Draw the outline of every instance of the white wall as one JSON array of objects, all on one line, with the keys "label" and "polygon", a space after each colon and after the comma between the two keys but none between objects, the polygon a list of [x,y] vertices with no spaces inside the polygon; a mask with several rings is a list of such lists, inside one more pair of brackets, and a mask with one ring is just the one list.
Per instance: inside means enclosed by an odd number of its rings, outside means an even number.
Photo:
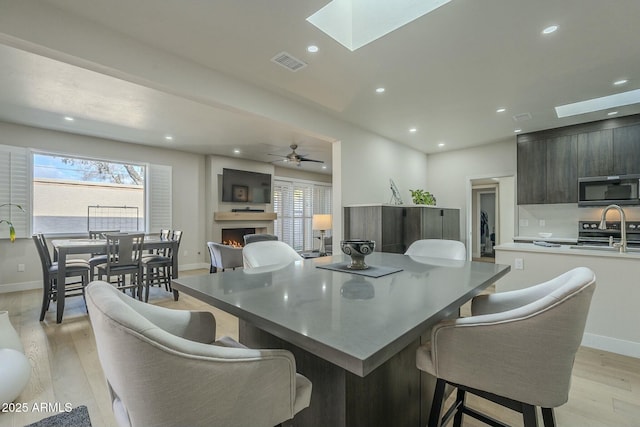
[{"label": "white wall", "polygon": [[[202,214],[205,210],[205,161],[204,156],[169,150],[59,132],[0,122],[0,144],[27,147],[39,150],[124,161],[145,162],[172,166],[173,170],[173,228],[183,230],[179,262],[182,267],[193,265],[199,267],[206,261],[204,249],[205,222]],[[41,265],[33,241],[29,239],[19,239],[13,244],[6,239],[0,239],[0,291],[15,288],[16,284],[38,282],[41,287]],[[18,263],[26,265],[26,272],[17,272]]]},{"label": "white wall", "polygon": [[461,209],[461,222],[460,227],[462,240],[467,244],[468,232],[466,225],[467,211],[467,193],[469,180],[475,178],[511,176],[516,174],[516,140],[515,138],[504,141],[467,149],[428,155],[427,179],[424,189],[433,193],[436,197],[438,206]]}]

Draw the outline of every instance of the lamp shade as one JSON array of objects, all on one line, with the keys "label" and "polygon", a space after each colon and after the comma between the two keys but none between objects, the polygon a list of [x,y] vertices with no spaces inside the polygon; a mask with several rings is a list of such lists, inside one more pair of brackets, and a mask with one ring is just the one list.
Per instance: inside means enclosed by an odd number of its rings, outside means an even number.
[{"label": "lamp shade", "polygon": [[312,218],[312,230],[328,230],[332,228],[332,214],[314,214]]}]

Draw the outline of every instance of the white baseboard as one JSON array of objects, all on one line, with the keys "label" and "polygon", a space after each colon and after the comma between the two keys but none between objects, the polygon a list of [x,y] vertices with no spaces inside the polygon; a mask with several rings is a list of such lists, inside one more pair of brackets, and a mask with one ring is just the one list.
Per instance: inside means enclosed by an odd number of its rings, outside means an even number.
[{"label": "white baseboard", "polygon": [[[0,284],[0,294],[5,293],[24,291],[32,290],[37,289],[42,289],[42,281],[31,281],[27,282],[4,284]],[[208,271],[210,264],[208,263],[192,263],[194,264],[180,265],[180,271],[183,271],[199,269],[205,269]]]},{"label": "white baseboard", "polygon": [[631,341],[621,340],[620,339],[603,336],[587,333],[585,333],[581,344],[586,347],[593,348],[636,358],[640,358],[640,343]]},{"label": "white baseboard", "polygon": [[37,289],[42,289],[43,286],[42,281],[32,281],[30,282],[24,282],[18,283],[4,284],[0,285],[0,293],[7,293],[12,292],[25,291]]}]

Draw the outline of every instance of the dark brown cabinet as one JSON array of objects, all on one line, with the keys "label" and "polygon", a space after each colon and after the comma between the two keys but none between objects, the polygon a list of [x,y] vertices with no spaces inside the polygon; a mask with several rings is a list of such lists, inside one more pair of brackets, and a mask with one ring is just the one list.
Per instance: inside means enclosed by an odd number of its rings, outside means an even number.
[{"label": "dark brown cabinet", "polygon": [[520,135],[517,139],[517,196],[518,204],[576,203],[578,198],[578,178],[585,177],[636,174],[640,174],[640,114],[621,118],[577,125]]},{"label": "dark brown cabinet", "polygon": [[517,148],[517,186],[518,204],[535,204],[544,203],[546,198],[546,140],[531,140],[529,141],[518,141]]},{"label": "dark brown cabinet", "polygon": [[613,172],[613,129],[607,129],[605,130],[583,133],[578,135],[578,177],[605,176]]},{"label": "dark brown cabinet", "polygon": [[376,243],[375,251],[397,253],[404,253],[403,238],[403,211],[401,207],[376,205],[378,206],[366,206],[344,207],[344,233],[345,239],[361,239],[374,240]]},{"label": "dark brown cabinet", "polygon": [[460,211],[457,209],[430,207],[407,207],[406,210],[404,232],[404,244],[407,249],[414,241],[422,239],[437,239],[460,240]]},{"label": "dark brown cabinet", "polygon": [[460,240],[460,209],[411,206],[407,207],[397,206],[371,205],[373,206],[356,206],[344,208],[344,233],[345,239],[367,239],[376,241],[376,251],[396,253],[404,253],[407,247],[416,240],[430,238]]},{"label": "dark brown cabinet", "polygon": [[518,173],[518,204],[568,203],[577,202],[577,136],[563,136],[541,140],[518,141],[517,151]]},{"label": "dark brown cabinet", "polygon": [[640,173],[640,124],[633,126],[629,126],[613,129],[613,175],[636,174]]}]

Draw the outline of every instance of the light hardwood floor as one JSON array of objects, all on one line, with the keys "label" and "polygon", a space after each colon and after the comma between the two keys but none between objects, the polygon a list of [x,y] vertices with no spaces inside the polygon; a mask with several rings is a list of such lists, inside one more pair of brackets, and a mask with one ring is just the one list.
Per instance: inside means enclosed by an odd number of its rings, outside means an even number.
[{"label": "light hardwood floor", "polygon": [[[8,310],[13,324],[20,335],[33,368],[30,383],[16,401],[27,403],[29,411],[18,413],[0,413],[0,427],[21,426],[34,422],[54,413],[33,411],[33,404],[55,403],[87,406],[94,427],[115,426],[104,379],[98,360],[93,334],[81,297],[67,299],[63,324],[55,324],[55,310],[52,306],[43,323],[38,321],[41,296],[40,290],[4,294],[0,294],[0,310]],[[559,426],[587,427],[591,426],[632,427],[640,426],[640,360],[588,348],[580,348],[576,359],[569,402],[556,410],[556,416]],[[227,335],[238,338],[238,319],[186,295],[181,295],[179,302],[174,302],[171,295],[156,288],[150,299],[152,303],[172,308],[206,310],[212,311],[217,318],[217,336]],[[473,397],[469,399],[472,405],[514,426],[522,426],[519,414]],[[467,427],[484,425],[466,416],[463,425]],[[205,269],[180,274],[207,274]],[[463,308],[462,313],[468,312],[468,306]]]}]

